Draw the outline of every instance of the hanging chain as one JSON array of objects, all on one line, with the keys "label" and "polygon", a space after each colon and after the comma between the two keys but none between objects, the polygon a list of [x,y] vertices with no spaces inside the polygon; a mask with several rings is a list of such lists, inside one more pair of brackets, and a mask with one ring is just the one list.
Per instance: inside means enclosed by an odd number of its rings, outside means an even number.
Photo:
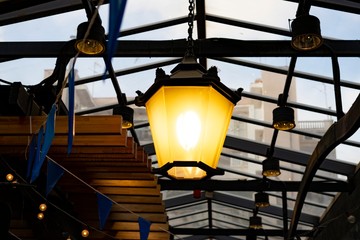
[{"label": "hanging chain", "polygon": [[187,55],[191,55],[192,56],[194,55],[194,51],[193,49],[194,45],[194,41],[192,36],[193,34],[193,24],[195,15],[194,14],[195,5],[194,0],[189,0],[189,4],[188,25],[188,36],[187,40],[188,44],[187,49]]}]

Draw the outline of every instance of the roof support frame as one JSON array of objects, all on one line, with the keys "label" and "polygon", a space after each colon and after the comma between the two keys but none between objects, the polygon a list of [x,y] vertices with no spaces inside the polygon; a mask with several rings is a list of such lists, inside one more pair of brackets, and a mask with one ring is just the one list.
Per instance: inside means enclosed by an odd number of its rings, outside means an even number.
[{"label": "roof support frame", "polygon": [[[282,40],[262,40],[244,41],[232,39],[216,38],[203,39],[195,40],[194,54],[198,57],[287,57],[295,55],[299,57],[332,57],[331,53],[325,46],[318,49],[310,52],[297,52],[291,48],[290,41]],[[186,39],[181,39],[177,40],[118,40],[118,50],[114,53],[114,57],[183,57],[186,47]],[[2,52],[2,61],[9,59],[20,58],[57,58],[62,48],[67,42],[0,42],[0,52]],[[334,51],[338,57],[360,57],[360,40],[326,40],[326,42]],[[75,56],[75,49],[68,49],[62,53],[70,57]],[[102,55],[92,56],[93,57],[103,57]],[[80,55],[80,57],[92,57],[88,56]]]},{"label": "roof support frame", "polygon": [[[257,191],[280,192],[284,191],[289,192],[298,192],[301,182],[302,181],[276,181],[268,180],[268,183],[261,179],[257,180],[220,180],[210,179],[205,181],[193,180],[169,180],[159,179],[158,182],[161,186],[161,190],[188,190],[223,191]],[[325,192],[350,192],[353,190],[353,186],[347,182],[343,182],[341,181],[335,182],[313,181],[310,185],[309,191],[318,193]],[[196,200],[189,198],[194,201]]]},{"label": "roof support frame", "polygon": [[[265,157],[268,146],[267,144],[260,143],[253,141],[240,138],[236,138],[231,136],[227,136],[225,140],[224,146],[232,149],[246,152],[261,155]],[[274,153],[273,157],[289,163],[297,164],[301,165],[306,166],[310,155],[303,153],[287,149],[277,147],[274,149]],[[320,167],[319,170],[323,170],[343,175],[348,177],[353,175],[355,170],[355,165],[350,164],[333,160],[327,158]]]}]

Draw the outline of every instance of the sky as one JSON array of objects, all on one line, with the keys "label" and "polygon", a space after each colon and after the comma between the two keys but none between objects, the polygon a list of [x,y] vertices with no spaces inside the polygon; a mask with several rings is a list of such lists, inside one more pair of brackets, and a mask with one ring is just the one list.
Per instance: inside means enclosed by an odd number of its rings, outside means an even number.
[{"label": "sky", "polygon": [[[232,19],[252,22],[284,29],[289,29],[289,20],[294,19],[297,8],[296,4],[287,1],[277,0],[249,0],[245,1],[231,0],[224,1],[216,0],[206,0],[206,6],[208,13]],[[84,10],[73,12],[0,27],[0,41],[68,41],[76,35],[77,25],[87,20]],[[122,26],[122,30],[179,17],[187,16],[188,12],[188,1],[180,0],[167,1],[163,0],[128,0]],[[358,39],[360,35],[360,16],[355,14],[345,14],[335,11],[312,7],[310,13],[318,17],[321,23],[322,36],[337,39]],[[25,85],[33,85],[44,79],[44,69],[53,69],[55,65],[55,59],[23,59],[0,64],[0,78],[11,82],[20,81]],[[301,79],[297,79],[297,98],[300,103],[335,109],[335,104],[332,86]],[[235,89],[241,87],[247,90],[252,82],[261,76],[261,71],[244,67],[236,66],[210,60],[208,66],[215,65],[219,68],[219,74],[223,82],[229,87]],[[207,37],[232,38],[242,40],[289,40],[286,37],[262,33],[255,31],[207,22]],[[155,75],[155,70],[151,70],[118,78],[122,90],[128,96],[135,96],[135,91],[140,90],[144,92],[153,82]],[[142,39],[155,40],[183,39],[187,37],[187,23],[174,27],[126,37],[122,39],[144,40]],[[295,71],[302,71],[323,76],[332,77],[331,59],[307,58],[298,58]],[[339,58],[341,74],[341,79],[360,83],[360,58]],[[81,79],[94,74],[103,74],[104,66],[102,59],[77,59],[76,67]],[[165,60],[166,58],[125,58],[113,60],[114,68],[119,70],[154,62]],[[95,97],[114,97],[115,95],[111,82],[107,81],[87,85]],[[278,67],[286,67],[291,58],[247,58],[246,60]],[[342,95],[345,112],[349,108],[360,92],[343,88]],[[326,119],[327,116],[305,112],[299,112],[298,119],[303,120],[317,120]],[[108,5],[100,6],[100,14],[107,33],[108,26]],[[352,149],[343,152],[344,158],[358,161]],[[175,66],[170,66],[163,69],[168,73]],[[360,139],[360,133],[356,133],[353,139]],[[194,37],[196,40],[196,28],[194,28]]]}]

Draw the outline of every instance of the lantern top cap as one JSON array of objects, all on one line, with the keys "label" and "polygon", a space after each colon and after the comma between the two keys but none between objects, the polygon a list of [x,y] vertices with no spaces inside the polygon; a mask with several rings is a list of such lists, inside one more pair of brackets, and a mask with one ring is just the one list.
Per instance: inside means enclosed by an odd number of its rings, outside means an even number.
[{"label": "lantern top cap", "polygon": [[186,55],[182,60],[176,67],[171,70],[171,74],[174,75],[179,71],[198,71],[204,74],[207,72],[205,68],[202,65],[198,63],[195,57],[196,56]]},{"label": "lantern top cap", "polygon": [[195,57],[191,56],[185,56],[182,61],[171,71],[171,75],[167,75],[163,69],[157,68],[155,82],[145,93],[137,92],[140,95],[135,98],[135,104],[138,106],[145,106],[145,104],[161,87],[166,86],[210,86],[220,93],[235,105],[241,98],[241,93],[242,89],[238,89],[237,91],[233,91],[226,86],[220,82],[220,79],[217,74],[217,67],[211,67],[207,72],[204,67],[197,62]]}]

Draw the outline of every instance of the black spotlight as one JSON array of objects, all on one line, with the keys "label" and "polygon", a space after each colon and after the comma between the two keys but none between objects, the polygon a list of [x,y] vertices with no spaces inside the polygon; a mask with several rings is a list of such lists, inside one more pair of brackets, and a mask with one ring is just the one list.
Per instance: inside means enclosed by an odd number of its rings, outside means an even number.
[{"label": "black spotlight", "polygon": [[270,206],[269,199],[269,195],[267,193],[261,192],[259,192],[255,194],[255,206],[259,208],[267,207]]},{"label": "black spotlight", "polygon": [[77,36],[76,38],[77,40],[75,44],[75,48],[82,53],[89,55],[94,55],[103,53],[105,50],[105,30],[101,25],[101,24],[95,21],[93,25],[91,27],[87,36],[85,36],[88,30],[89,26],[89,22],[84,22],[79,25],[77,29]]},{"label": "black spotlight", "polygon": [[254,216],[250,217],[250,219],[249,228],[254,229],[262,229],[262,221],[261,217],[255,216]]},{"label": "black spotlight", "polygon": [[280,175],[281,174],[280,170],[279,161],[278,159],[271,158],[267,158],[269,159],[265,159],[262,163],[263,167],[262,175],[266,177],[275,177]]},{"label": "black spotlight", "polygon": [[133,125],[133,119],[134,111],[131,107],[125,106],[120,106],[120,105],[113,108],[113,115],[121,115],[122,117],[122,128],[124,129],[128,129],[132,127]]},{"label": "black spotlight", "polygon": [[284,106],[282,106],[275,108],[273,111],[273,126],[275,129],[284,131],[293,129],[296,125],[295,126],[294,115],[294,111],[292,108]]},{"label": "black spotlight", "polygon": [[291,24],[292,38],[291,44],[294,49],[304,51],[312,50],[317,48],[321,46],[323,42],[323,39],[321,35],[320,22],[318,18],[314,16],[310,15],[305,15],[297,17],[295,20],[293,20]]}]

